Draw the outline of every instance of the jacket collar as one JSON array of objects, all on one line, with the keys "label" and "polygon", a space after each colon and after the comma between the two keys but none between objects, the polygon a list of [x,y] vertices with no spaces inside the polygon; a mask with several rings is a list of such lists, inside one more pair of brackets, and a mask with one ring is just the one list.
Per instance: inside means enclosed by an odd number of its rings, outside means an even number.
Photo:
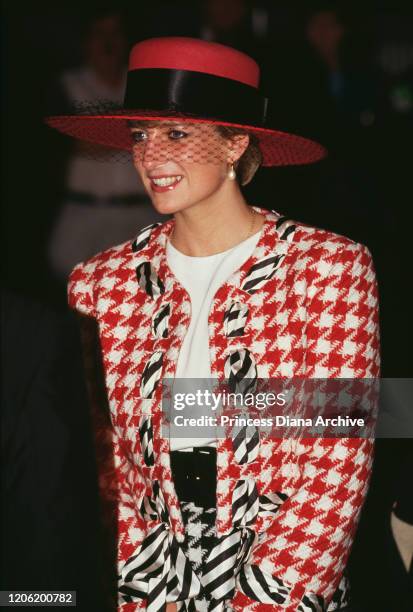
[{"label": "jacket collar", "polygon": [[[238,287],[241,291],[251,294],[272,277],[272,273],[287,251],[294,238],[296,227],[295,223],[279,213],[254,206],[253,208],[259,213],[265,216],[265,220],[260,237],[251,255],[231,276],[227,282]],[[166,249],[167,241],[173,230],[175,222],[173,218],[162,224],[154,224],[143,229],[132,243],[132,249],[135,259],[134,264],[136,268],[145,262],[150,265],[162,282],[166,292],[172,289],[176,280],[166,261]]]}]

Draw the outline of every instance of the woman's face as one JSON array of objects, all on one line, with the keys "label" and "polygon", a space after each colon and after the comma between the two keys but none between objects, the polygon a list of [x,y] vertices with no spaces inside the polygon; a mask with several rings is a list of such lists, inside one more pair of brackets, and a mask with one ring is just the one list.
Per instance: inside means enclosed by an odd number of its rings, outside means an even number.
[{"label": "woman's face", "polygon": [[155,208],[160,214],[173,214],[206,200],[219,191],[227,180],[228,164],[236,160],[240,155],[234,150],[235,144],[219,135],[216,129],[212,125],[170,121],[136,123],[131,129],[134,142],[133,149],[134,164],[150,197]]}]

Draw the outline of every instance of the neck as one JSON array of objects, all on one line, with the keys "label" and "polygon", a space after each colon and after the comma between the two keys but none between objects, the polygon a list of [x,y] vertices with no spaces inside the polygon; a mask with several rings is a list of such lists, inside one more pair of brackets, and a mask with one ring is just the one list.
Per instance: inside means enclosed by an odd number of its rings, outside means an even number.
[{"label": "neck", "polygon": [[226,181],[222,190],[214,196],[180,212],[175,213],[175,225],[172,238],[173,245],[180,251],[188,256],[201,257],[216,254],[229,249],[238,244],[260,229],[264,222],[264,217],[260,215],[254,215],[242,195],[237,183]]}]

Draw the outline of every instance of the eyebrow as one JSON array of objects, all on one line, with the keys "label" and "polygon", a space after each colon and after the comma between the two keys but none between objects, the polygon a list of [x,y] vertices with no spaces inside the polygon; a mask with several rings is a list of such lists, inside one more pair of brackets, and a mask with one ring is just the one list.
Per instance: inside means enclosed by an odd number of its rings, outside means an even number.
[{"label": "eyebrow", "polygon": [[172,127],[174,128],[183,127],[185,124],[177,122],[152,121],[141,121],[143,122],[130,120],[128,122],[129,127],[131,128],[150,129],[156,127],[166,127],[164,128]]}]

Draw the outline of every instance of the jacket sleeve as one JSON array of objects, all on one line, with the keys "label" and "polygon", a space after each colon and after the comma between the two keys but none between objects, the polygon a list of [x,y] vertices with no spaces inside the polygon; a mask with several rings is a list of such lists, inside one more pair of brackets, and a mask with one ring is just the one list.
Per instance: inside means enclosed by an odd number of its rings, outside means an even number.
[{"label": "jacket sleeve", "polygon": [[130,470],[121,441],[112,424],[104,382],[102,359],[97,330],[97,323],[95,319],[95,303],[93,289],[93,264],[78,264],[70,276],[68,289],[69,305],[79,313],[84,359],[88,389],[91,405],[92,421],[99,485],[102,540],[102,554],[101,585],[104,592],[108,611],[118,610],[124,612],[133,612],[139,609],[145,609],[145,599],[134,603],[118,602],[117,579],[119,571],[127,559],[132,555],[144,536],[144,522],[138,510],[135,497],[139,492],[133,490],[133,484],[129,480]]},{"label": "jacket sleeve", "polygon": [[[298,487],[279,509],[272,524],[254,550],[238,581],[239,588],[233,601],[235,610],[281,610],[290,612],[325,611],[339,583],[349,555],[359,516],[367,491],[372,461],[373,441],[368,438],[315,438],[299,440],[295,458],[300,470],[301,479]],[[364,246],[352,244],[338,252],[330,262],[319,262],[317,268],[324,273],[318,274],[311,288],[307,311],[307,378],[373,378],[379,376],[379,344],[377,286],[370,253]],[[279,604],[269,604],[265,594],[268,584],[279,586],[283,596]]]}]

